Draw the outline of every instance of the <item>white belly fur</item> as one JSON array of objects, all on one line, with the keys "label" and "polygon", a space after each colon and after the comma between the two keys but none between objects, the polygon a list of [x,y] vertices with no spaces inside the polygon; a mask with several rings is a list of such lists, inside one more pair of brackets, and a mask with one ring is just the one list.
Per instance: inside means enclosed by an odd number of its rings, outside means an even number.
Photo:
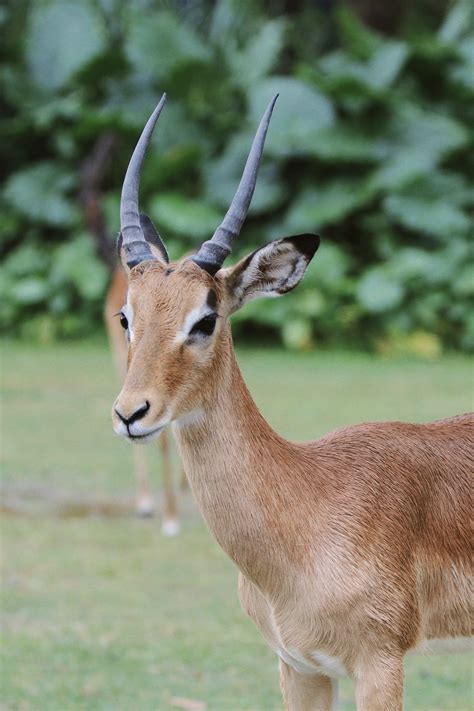
[{"label": "white belly fur", "polygon": [[[312,652],[310,660],[296,650],[278,647],[277,653],[280,658],[298,673],[304,675],[323,674],[334,679],[348,676],[348,672],[339,658],[320,651]],[[465,637],[425,640],[408,653],[443,654],[474,652],[473,638]]]}]

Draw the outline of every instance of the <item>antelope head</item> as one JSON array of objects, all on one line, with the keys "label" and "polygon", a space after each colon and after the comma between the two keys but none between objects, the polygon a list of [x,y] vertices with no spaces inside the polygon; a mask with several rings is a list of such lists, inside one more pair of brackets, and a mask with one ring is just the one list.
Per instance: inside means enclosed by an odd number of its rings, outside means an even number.
[{"label": "antelope head", "polygon": [[319,237],[314,234],[302,234],[279,239],[260,248],[231,267],[222,267],[245,220],[253,193],[265,139],[276,97],[269,104],[257,130],[238,189],[222,222],[210,240],[204,242],[195,255],[170,264],[165,246],[149,218],[138,211],[139,178],[145,153],[165,99],[164,95],[144,128],[130,161],[123,185],[120,210],[121,228],[119,247],[122,263],[129,276],[127,303],[121,313],[121,322],[129,340],[128,371],[122,390],[113,406],[112,416],[115,432],[135,442],[145,442],[158,435],[165,426],[172,421],[180,423],[197,416],[219,396],[219,388],[231,386],[225,379],[225,363],[232,350],[229,316],[250,299],[260,296],[277,296],[292,290],[301,280],[308,264],[319,246]]}]

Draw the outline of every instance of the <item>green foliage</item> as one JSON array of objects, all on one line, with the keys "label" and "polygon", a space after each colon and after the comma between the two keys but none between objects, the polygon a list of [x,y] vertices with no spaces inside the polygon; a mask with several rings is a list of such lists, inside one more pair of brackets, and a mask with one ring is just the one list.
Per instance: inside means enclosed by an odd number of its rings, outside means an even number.
[{"label": "green foliage", "polygon": [[204,241],[213,232],[221,217],[219,211],[201,200],[187,198],[178,193],[163,192],[152,199],[150,206],[150,213],[153,219],[165,230],[180,235],[185,235],[190,238]]},{"label": "green foliage", "polygon": [[238,257],[269,239],[313,229],[322,233],[322,246],[301,287],[285,299],[252,303],[234,317],[241,335],[278,336],[289,348],[308,349],[316,342],[357,344],[392,352],[436,353],[442,348],[474,348],[472,222],[474,29],[472,4],[467,0],[454,1],[445,17],[427,19],[414,9],[400,19],[398,36],[383,36],[362,23],[350,6],[341,4],[330,14],[316,14],[312,2],[284,15],[256,3],[223,0],[188,4],[147,2],[24,0],[5,10],[1,18],[5,31],[0,82],[5,109],[0,128],[6,182],[0,198],[0,238],[6,255],[1,284],[1,328],[41,340],[84,334],[98,325],[108,276],[94,251],[93,237],[87,233],[77,196],[80,186],[80,168],[98,137],[110,131],[120,139],[103,187],[103,208],[111,236],[117,231],[120,182],[137,134],[164,89],[169,97],[144,168],[140,199],[162,232],[176,258],[210,236],[223,215],[236,188],[255,127],[270,96],[280,93],[249,218],[236,248]]},{"label": "green foliage", "polygon": [[70,235],[67,242],[40,248],[36,241],[26,242],[11,252],[4,261],[0,286],[0,318],[6,333],[17,332],[21,335],[42,342],[48,342],[57,338],[67,338],[79,335],[88,335],[95,327],[101,315],[103,297],[108,277],[106,268],[96,257],[93,243],[88,234]]},{"label": "green foliage", "polygon": [[68,227],[74,224],[77,219],[77,209],[72,201],[65,196],[74,184],[74,174],[66,170],[58,163],[44,161],[25,168],[14,173],[7,182],[3,193],[6,201],[17,213],[30,221],[46,225],[61,227]]},{"label": "green foliage", "polygon": [[79,3],[68,0],[52,0],[46,3],[31,3],[26,34],[26,60],[32,79],[37,87],[52,92],[62,87],[99,54],[104,51],[106,38],[102,21],[93,4],[85,0]]}]

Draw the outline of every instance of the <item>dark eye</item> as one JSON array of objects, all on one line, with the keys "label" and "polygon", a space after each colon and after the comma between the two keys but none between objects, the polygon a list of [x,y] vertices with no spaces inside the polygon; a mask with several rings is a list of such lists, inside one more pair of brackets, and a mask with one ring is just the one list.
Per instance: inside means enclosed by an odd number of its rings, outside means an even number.
[{"label": "dark eye", "polygon": [[217,314],[209,314],[193,325],[189,335],[196,334],[200,334],[208,336],[212,334],[215,328],[217,316]]},{"label": "dark eye", "polygon": [[126,330],[128,329],[128,321],[126,317],[123,313],[120,313],[120,323],[123,329]]}]

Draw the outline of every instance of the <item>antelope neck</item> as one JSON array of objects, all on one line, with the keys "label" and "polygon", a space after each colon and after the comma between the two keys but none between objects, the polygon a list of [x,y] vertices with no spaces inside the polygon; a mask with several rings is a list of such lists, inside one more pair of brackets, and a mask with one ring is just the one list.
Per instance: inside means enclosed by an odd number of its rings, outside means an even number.
[{"label": "antelope neck", "polygon": [[194,496],[211,531],[221,546],[234,561],[245,575],[261,587],[268,587],[270,580],[288,561],[281,538],[281,521],[286,519],[288,499],[282,494],[285,487],[283,461],[288,461],[288,451],[297,448],[274,432],[258,410],[243,380],[231,346],[220,368],[213,395],[207,402],[200,417],[189,424],[175,426],[175,435]]}]

